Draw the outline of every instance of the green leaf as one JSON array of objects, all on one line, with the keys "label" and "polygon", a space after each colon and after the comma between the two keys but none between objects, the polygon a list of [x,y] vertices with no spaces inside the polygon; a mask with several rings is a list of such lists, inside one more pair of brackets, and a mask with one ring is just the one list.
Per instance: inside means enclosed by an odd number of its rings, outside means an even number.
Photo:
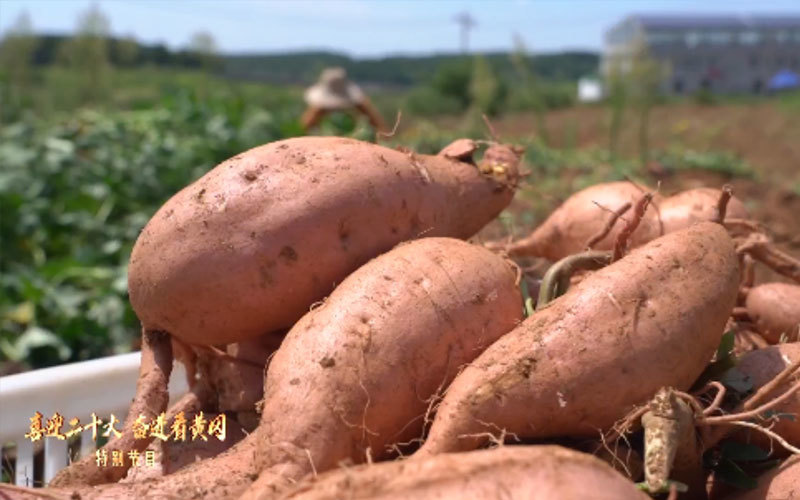
[{"label": "green leaf", "polygon": [[45,347],[51,347],[55,349],[59,358],[63,361],[68,359],[71,354],[71,350],[59,337],[49,330],[36,326],[31,326],[21,335],[16,340],[13,344],[6,342],[0,342],[0,350],[10,359],[16,361],[21,361],[29,357],[30,353],[35,349]]},{"label": "green leaf", "polygon": [[699,390],[712,380],[718,380],[724,376],[726,372],[734,368],[735,366],[735,359],[732,355],[716,362],[709,363],[707,366],[692,386],[692,391]]},{"label": "green leaf", "polygon": [[763,449],[752,444],[729,440],[724,440],[720,446],[721,457],[738,462],[749,462],[766,460],[769,456],[769,451]]},{"label": "green leaf", "polygon": [[735,334],[735,330],[728,330],[730,331],[723,333],[720,343],[716,352],[716,361],[718,361],[729,358],[733,350],[734,344]]},{"label": "green leaf", "polygon": [[717,477],[723,482],[738,488],[741,489],[754,489],[757,485],[757,481],[745,473],[736,463],[729,459],[722,459],[715,470],[715,477]]}]

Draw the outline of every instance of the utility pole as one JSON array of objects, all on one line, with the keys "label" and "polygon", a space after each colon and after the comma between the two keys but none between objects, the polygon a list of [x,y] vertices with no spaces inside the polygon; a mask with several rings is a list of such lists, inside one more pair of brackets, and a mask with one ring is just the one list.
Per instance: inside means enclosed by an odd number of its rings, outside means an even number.
[{"label": "utility pole", "polygon": [[474,19],[468,12],[464,11],[456,15],[454,19],[460,26],[460,47],[462,53],[468,53],[468,41],[469,31],[477,25]]}]

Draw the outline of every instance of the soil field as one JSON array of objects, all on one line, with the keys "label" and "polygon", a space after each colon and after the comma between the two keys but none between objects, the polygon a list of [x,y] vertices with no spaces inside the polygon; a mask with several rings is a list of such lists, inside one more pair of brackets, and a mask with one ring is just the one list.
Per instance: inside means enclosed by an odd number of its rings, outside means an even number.
[{"label": "soil field", "polygon": [[[701,151],[730,151],[752,164],[765,179],[796,188],[800,182],[800,106],[778,101],[767,101],[751,104],[733,104],[702,106],[691,104],[671,104],[654,108],[650,122],[650,142],[653,150],[674,146]],[[547,127],[552,145],[558,147],[608,147],[608,109],[600,106],[582,106],[553,112],[547,114]],[[522,135],[534,130],[532,114],[517,114],[497,120],[495,126],[500,134],[515,136]],[[636,156],[638,124],[632,110],[625,115],[620,140],[620,151],[623,156]]]}]

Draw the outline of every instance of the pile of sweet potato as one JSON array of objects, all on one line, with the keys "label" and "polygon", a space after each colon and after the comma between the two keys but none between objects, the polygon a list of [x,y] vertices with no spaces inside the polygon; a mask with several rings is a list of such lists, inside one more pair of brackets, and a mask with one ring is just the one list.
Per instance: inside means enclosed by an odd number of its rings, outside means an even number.
[{"label": "pile of sweet potato", "polygon": [[[759,487],[744,493],[730,486],[730,467],[741,469],[731,449],[764,449],[765,456],[745,464],[750,477],[764,471],[766,462],[800,452],[800,424],[786,417],[800,411],[800,288],[800,264],[772,246],[766,233],[727,187],[690,190],[667,197],[630,182],[599,184],[573,195],[525,239],[484,244],[470,240],[511,202],[520,177],[523,150],[509,145],[458,140],[433,157],[343,138],[305,137],[263,145],[224,162],[166,202],[145,227],[134,246],[129,269],[129,297],[143,327],[141,375],[122,436],[105,445],[116,450],[156,450],[162,466],[146,475],[129,466],[102,469],[90,455],[64,469],[44,491],[1,486],[0,493],[25,498],[321,498],[498,498],[637,499],[653,497],[778,499],[794,488],[800,496],[800,474],[792,462],[766,472]],[[225,412],[231,440],[173,446],[132,434],[137,417]],[[175,358],[187,366],[191,392],[168,409],[167,384]],[[766,264],[788,282],[754,283],[752,267]],[[521,259],[547,259],[551,265],[543,275],[527,275]]]}]

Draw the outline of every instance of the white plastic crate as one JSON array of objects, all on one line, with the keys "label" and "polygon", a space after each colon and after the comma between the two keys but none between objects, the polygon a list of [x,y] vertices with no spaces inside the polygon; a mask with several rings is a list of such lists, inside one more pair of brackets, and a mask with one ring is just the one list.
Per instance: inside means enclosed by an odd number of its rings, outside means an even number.
[{"label": "white plastic crate", "polygon": [[[38,410],[46,420],[57,412],[65,418],[64,430],[69,429],[68,420],[74,417],[79,418],[82,424],[90,423],[93,412],[100,418],[107,422],[112,412],[123,422],[135,392],[140,362],[140,353],[136,352],[88,361],[63,365],[4,377],[0,377],[0,443],[3,447],[16,445],[15,485],[32,486],[34,474],[33,443],[23,436],[30,430],[30,419]],[[44,483],[48,483],[68,462],[66,441],[44,437]],[[170,382],[170,396],[171,402],[186,393],[188,389],[184,367],[181,363],[175,363]],[[91,438],[91,432],[81,432],[80,456],[95,452],[95,444]]]}]

